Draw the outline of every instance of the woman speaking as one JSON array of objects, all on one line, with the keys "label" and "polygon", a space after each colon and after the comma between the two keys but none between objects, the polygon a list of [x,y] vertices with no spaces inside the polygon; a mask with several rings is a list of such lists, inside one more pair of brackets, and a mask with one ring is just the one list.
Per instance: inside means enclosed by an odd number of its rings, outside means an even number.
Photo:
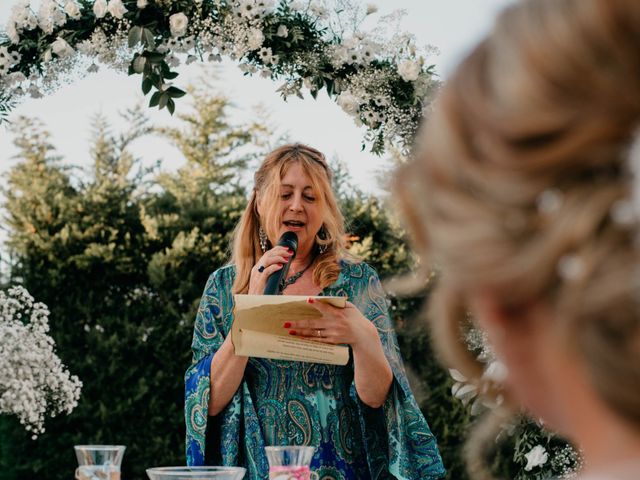
[{"label": "woman speaking", "polygon": [[[270,445],[309,445],[317,448],[311,465],[321,479],[437,479],[445,473],[435,440],[410,391],[387,308],[387,302],[375,270],[349,256],[345,248],[344,222],[331,187],[332,175],[323,155],[313,148],[296,144],[280,147],[268,155],[256,173],[253,193],[236,229],[230,264],[215,271],[209,278],[196,316],[192,346],[193,362],[186,373],[185,409],[187,461],[189,465],[219,464],[244,466],[252,479],[267,478],[268,467],[263,447]],[[309,296],[308,302],[320,312],[322,318],[282,323],[283,333],[351,347],[351,358],[347,366],[339,366],[236,356],[229,333],[233,319],[233,294],[262,294],[268,277],[292,260],[280,286],[282,294]],[[311,296],[345,296],[348,301],[344,310],[315,301]],[[276,244],[284,232],[294,232],[299,240],[297,252]]]}]

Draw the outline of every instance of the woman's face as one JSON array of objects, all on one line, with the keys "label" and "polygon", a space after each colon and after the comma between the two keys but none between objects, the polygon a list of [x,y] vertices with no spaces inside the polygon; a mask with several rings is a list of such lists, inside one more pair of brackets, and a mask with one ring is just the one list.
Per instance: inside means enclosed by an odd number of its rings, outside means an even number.
[{"label": "woman's face", "polygon": [[299,162],[295,162],[287,168],[281,181],[279,194],[280,222],[277,229],[277,239],[271,239],[274,244],[286,230],[294,232],[298,235],[298,255],[306,255],[314,247],[315,237],[321,227],[323,220],[320,197],[321,193],[314,190],[312,183]]}]

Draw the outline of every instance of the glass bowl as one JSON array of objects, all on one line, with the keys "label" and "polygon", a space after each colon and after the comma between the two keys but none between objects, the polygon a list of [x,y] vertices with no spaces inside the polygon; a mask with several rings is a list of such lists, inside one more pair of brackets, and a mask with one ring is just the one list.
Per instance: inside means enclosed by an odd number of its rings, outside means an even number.
[{"label": "glass bowl", "polygon": [[244,478],[246,470],[240,467],[225,467],[203,466],[195,466],[191,467],[185,466],[180,467],[158,467],[146,469],[146,472],[150,480],[207,480],[211,479],[220,480],[240,480]]}]

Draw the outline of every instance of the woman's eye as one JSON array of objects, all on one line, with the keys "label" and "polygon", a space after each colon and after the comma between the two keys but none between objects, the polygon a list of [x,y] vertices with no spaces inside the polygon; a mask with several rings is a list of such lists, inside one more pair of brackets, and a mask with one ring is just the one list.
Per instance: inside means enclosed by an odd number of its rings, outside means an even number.
[{"label": "woman's eye", "polygon": [[286,193],[281,195],[281,199],[286,200],[290,198],[291,197],[291,193]]},{"label": "woman's eye", "polygon": [[312,202],[315,201],[315,197],[310,196],[306,195],[305,194],[305,199],[308,201]]}]

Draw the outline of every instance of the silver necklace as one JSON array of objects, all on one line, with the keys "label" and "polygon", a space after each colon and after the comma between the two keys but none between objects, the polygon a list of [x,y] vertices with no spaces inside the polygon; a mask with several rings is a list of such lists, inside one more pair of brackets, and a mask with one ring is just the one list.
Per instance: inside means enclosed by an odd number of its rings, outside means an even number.
[{"label": "silver necklace", "polygon": [[314,261],[312,260],[305,268],[291,276],[287,279],[282,279],[280,283],[280,292],[284,291],[284,289],[293,284],[307,271]]}]

